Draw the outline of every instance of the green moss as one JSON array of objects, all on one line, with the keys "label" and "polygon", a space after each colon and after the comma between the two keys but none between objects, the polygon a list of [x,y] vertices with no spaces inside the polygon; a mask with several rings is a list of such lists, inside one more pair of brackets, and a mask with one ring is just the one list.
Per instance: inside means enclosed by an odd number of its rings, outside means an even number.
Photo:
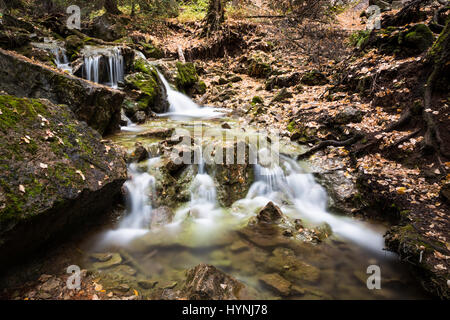
[{"label": "green moss", "polygon": [[152,44],[141,42],[139,43],[143,48],[142,52],[143,50],[144,55],[148,58],[160,59],[164,57],[164,54],[161,49],[160,49]]},{"label": "green moss", "polygon": [[367,43],[371,32],[368,30],[361,30],[353,33],[351,35],[349,39],[349,41],[351,45],[356,47],[359,49],[366,45]]},{"label": "green moss", "polygon": [[263,99],[259,96],[254,96],[252,99],[251,104],[253,105],[262,104],[264,103]]},{"label": "green moss", "polygon": [[288,131],[292,133],[295,129],[296,125],[295,121],[292,121],[288,124],[287,129]]},{"label": "green moss", "polygon": [[82,39],[75,35],[71,35],[66,38],[65,44],[67,55],[71,58],[72,62],[79,54],[79,53],[85,44]]},{"label": "green moss", "polygon": [[177,73],[175,79],[178,90],[185,92],[189,89],[193,87],[199,80],[195,65],[193,63],[189,62],[185,63],[177,62],[176,67],[177,69]]},{"label": "green moss", "polygon": [[426,25],[422,24],[419,24],[409,29],[407,32],[401,34],[399,38],[399,44],[418,51],[422,52],[429,48],[433,43],[434,37],[430,29]]}]

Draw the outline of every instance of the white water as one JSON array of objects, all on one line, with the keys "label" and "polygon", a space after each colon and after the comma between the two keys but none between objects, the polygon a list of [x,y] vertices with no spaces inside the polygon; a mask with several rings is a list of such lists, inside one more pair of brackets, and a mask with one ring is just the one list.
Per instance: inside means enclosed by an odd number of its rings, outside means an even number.
[{"label": "white water", "polygon": [[66,53],[65,49],[57,47],[52,49],[52,53],[54,54],[55,58],[55,63],[58,69],[60,69],[71,74],[72,72],[72,68],[68,59]]},{"label": "white water", "polygon": [[100,84],[101,78],[101,68],[103,63],[106,64],[107,74],[107,79],[105,84],[113,88],[118,88],[119,83],[124,80],[124,61],[120,47],[94,47],[86,46],[82,53],[84,58],[83,74],[86,79]]},{"label": "white water", "polygon": [[[329,224],[334,234],[353,242],[365,248],[381,253],[384,247],[384,240],[381,234],[373,230],[366,224],[347,217],[339,216],[327,212],[328,197],[326,191],[315,180],[312,174],[306,173],[299,167],[295,161],[284,157],[281,162],[285,169],[277,165],[270,167],[263,167],[259,165],[255,165],[255,182],[251,187],[245,199],[238,201],[235,205],[242,208],[246,207],[254,210],[263,206],[271,201],[280,206],[284,212],[289,212],[290,217],[304,219],[310,223],[317,225],[324,223]],[[293,205],[294,210],[290,210],[289,206],[282,206],[287,202]]]},{"label": "white water", "polygon": [[173,89],[163,75],[158,71],[159,78],[160,78],[166,90],[169,104],[169,112],[159,115],[162,116],[167,116],[171,118],[176,120],[191,119],[208,119],[219,118],[225,115],[220,110],[216,108],[206,107],[201,107],[194,102],[188,97],[182,93],[177,91]]},{"label": "white water", "polygon": [[[134,239],[147,233],[151,222],[151,218],[152,208],[150,195],[155,195],[155,178],[147,173],[145,172],[139,172],[137,169],[137,164],[131,164],[129,168],[130,179],[126,181],[124,185],[127,191],[127,210],[125,216],[120,222],[117,229],[106,232],[101,242],[103,244],[125,245]],[[147,160],[150,163],[158,161],[158,158],[157,158]]]}]

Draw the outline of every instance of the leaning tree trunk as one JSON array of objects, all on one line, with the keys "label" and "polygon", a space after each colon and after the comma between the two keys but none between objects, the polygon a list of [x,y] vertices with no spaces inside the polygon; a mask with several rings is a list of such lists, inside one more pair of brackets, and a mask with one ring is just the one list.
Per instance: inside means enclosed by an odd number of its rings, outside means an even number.
[{"label": "leaning tree trunk", "polygon": [[205,24],[202,32],[202,36],[208,37],[214,32],[220,29],[221,25],[225,19],[225,8],[226,0],[210,0],[209,2],[207,14],[205,18]]},{"label": "leaning tree trunk", "polygon": [[117,0],[105,0],[104,3],[104,5],[106,12],[111,14],[116,15],[121,14],[121,12],[118,8],[117,4]]}]

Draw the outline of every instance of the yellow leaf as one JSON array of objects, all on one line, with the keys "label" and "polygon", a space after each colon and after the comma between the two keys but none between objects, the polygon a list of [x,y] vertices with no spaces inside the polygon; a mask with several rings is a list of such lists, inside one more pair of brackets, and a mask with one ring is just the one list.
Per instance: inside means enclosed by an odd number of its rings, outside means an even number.
[{"label": "yellow leaf", "polygon": [[134,292],[135,296],[139,296],[139,295],[138,291],[134,289]]},{"label": "yellow leaf", "polygon": [[398,194],[404,194],[406,192],[406,188],[404,187],[398,187],[396,190]]}]

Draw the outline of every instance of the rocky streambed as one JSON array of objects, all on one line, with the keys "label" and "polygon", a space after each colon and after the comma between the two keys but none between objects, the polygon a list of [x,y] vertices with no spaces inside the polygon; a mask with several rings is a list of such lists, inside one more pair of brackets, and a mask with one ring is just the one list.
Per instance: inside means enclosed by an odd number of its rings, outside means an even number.
[{"label": "rocky streambed", "polygon": [[[84,281],[93,283],[93,295],[100,299],[365,299],[389,299],[426,297],[423,292],[394,254],[382,250],[384,226],[329,213],[327,208],[330,198],[309,172],[308,164],[291,160],[289,156],[299,152],[298,145],[280,141],[280,165],[264,167],[259,163],[236,165],[207,164],[205,158],[206,145],[215,144],[211,134],[203,135],[208,130],[229,136],[215,150],[230,148],[235,151],[236,144],[264,134],[251,128],[241,129],[240,123],[229,119],[202,121],[177,121],[162,118],[139,126],[128,127],[111,139],[128,151],[128,180],[125,184],[127,207],[117,218],[76,244],[80,250],[72,263],[80,264]],[[192,150],[199,150],[195,142],[202,146],[203,154],[193,165],[175,164],[170,156],[182,138],[192,141]],[[51,292],[60,292],[65,282],[50,277],[18,296],[44,299]],[[369,290],[367,286],[367,268],[373,264],[381,268],[381,290]],[[203,129],[201,139],[193,133],[199,127]],[[74,296],[68,290],[61,298]],[[56,284],[51,289],[47,289],[49,281]],[[71,258],[65,255],[65,260],[68,264]]]}]

